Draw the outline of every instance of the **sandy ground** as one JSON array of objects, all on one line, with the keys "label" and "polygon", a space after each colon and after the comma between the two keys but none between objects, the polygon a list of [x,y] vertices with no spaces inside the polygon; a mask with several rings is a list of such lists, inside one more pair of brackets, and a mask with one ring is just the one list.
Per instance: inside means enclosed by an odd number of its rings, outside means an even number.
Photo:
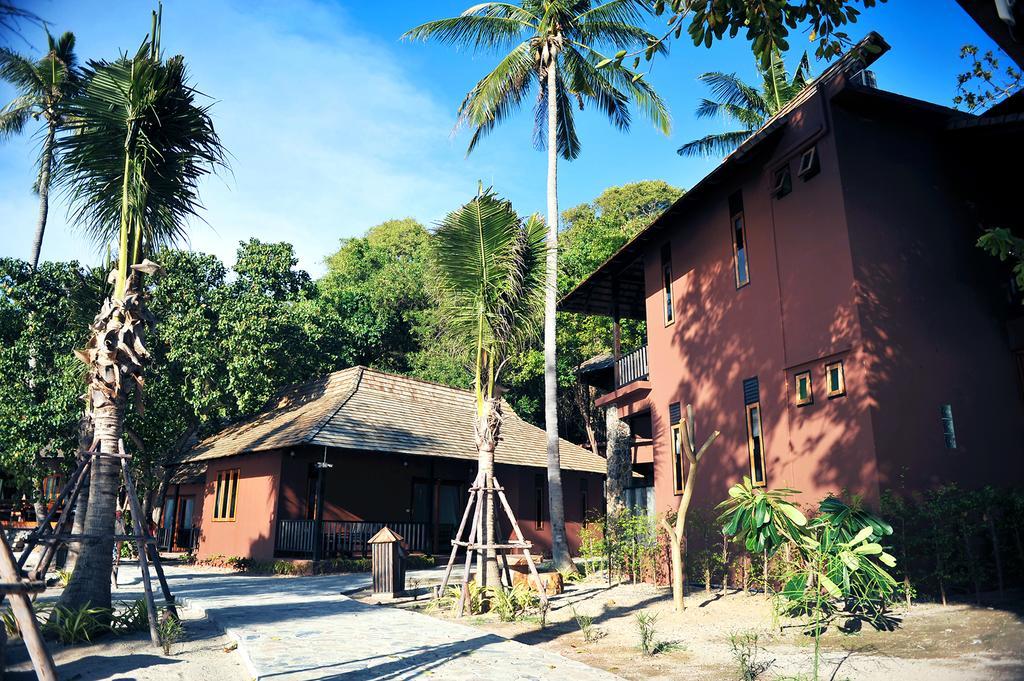
[{"label": "sandy ground", "polygon": [[[466,622],[492,633],[545,648],[629,679],[741,679],[729,639],[734,633],[757,632],[760,660],[771,663],[763,679],[809,678],[813,667],[813,642],[788,621],[774,622],[768,600],[760,594],[694,592],[687,600],[687,610],[679,615],[672,610],[669,590],[644,584],[610,587],[596,583],[570,584],[565,594],[553,599],[546,627],[541,628],[538,617],[515,623],[502,623],[492,615],[465,618]],[[1019,592],[996,607],[922,604],[894,614],[900,621],[895,631],[881,632],[868,628],[846,635],[833,630],[825,637],[821,678],[879,681],[892,679],[967,680],[1024,680],[1024,599]],[[656,640],[670,645],[665,651],[650,657],[640,654],[634,614],[642,609],[657,615]],[[587,643],[573,617],[573,610],[593,617],[601,638]],[[450,615],[428,608],[425,596],[416,601],[396,601],[395,606],[420,609],[441,618]]]},{"label": "sandy ground", "polygon": [[[179,611],[185,631],[183,640],[173,646],[170,656],[164,656],[163,651],[152,646],[147,633],[121,637],[108,636],[96,640],[91,644],[64,646],[51,641],[48,646],[56,664],[59,677],[63,681],[108,681],[133,679],[159,681],[189,680],[244,681],[249,678],[235,646],[214,624],[194,610],[184,608]],[[7,672],[0,675],[5,680],[28,680],[36,678],[24,646],[19,640],[13,640],[7,645]]]}]

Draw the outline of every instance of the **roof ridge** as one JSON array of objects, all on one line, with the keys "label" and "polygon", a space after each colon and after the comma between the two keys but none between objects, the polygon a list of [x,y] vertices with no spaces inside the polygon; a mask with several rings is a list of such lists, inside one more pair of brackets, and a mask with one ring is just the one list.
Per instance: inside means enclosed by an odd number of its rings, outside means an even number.
[{"label": "roof ridge", "polygon": [[329,374],[328,378],[336,373],[341,373],[352,368],[357,369],[356,376],[351,389],[339,401],[338,406],[334,409],[311,428],[309,433],[301,439],[304,442],[311,442],[320,432],[347,403],[353,397],[360,387],[363,375],[367,369],[361,365],[357,365],[354,367]]}]

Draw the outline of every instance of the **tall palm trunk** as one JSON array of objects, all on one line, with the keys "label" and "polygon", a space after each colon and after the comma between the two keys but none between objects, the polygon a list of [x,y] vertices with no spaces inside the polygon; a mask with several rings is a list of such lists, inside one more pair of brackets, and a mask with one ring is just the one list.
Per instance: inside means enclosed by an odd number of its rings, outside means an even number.
[{"label": "tall palm trunk", "polygon": [[569,553],[566,535],[560,464],[557,405],[556,324],[557,284],[558,211],[557,194],[557,119],[558,115],[557,92],[557,56],[555,43],[548,44],[546,81],[548,111],[547,130],[548,171],[547,186],[547,203],[548,223],[546,265],[546,284],[544,313],[545,397],[545,427],[547,438],[547,470],[549,499],[549,514],[552,537],[552,556],[557,569],[573,571],[574,567]]},{"label": "tall palm trunk", "polygon": [[[500,434],[501,414],[500,399],[491,398],[486,401],[485,412],[478,426],[478,458],[481,484],[486,488],[494,488],[494,463],[496,444]],[[493,548],[478,553],[478,580],[481,586],[500,588],[500,575],[497,563],[497,553]],[[491,546],[496,543],[497,535],[495,496],[493,491],[487,490],[484,496],[484,534],[483,541]]]},{"label": "tall palm trunk", "polygon": [[37,268],[48,215],[48,200],[49,188],[53,159],[53,150],[56,132],[56,123],[50,122],[42,151],[40,173],[38,183],[38,191],[40,202],[39,211],[31,261],[33,270]]},{"label": "tall palm trunk", "polygon": [[[92,325],[92,336],[86,349],[75,353],[89,368],[88,396],[93,412],[94,437],[102,454],[117,455],[123,431],[125,410],[133,390],[137,401],[141,396],[142,371],[150,356],[144,346],[145,329],[153,319],[143,308],[140,275],[157,271],[158,267],[147,260],[130,268],[123,290],[123,298],[118,298],[119,286],[112,298],[107,299]],[[83,525],[85,538],[71,579],[60,600],[63,606],[80,607],[88,602],[95,607],[109,608],[111,604],[111,574],[117,500],[120,483],[120,466],[117,458],[108,456],[95,459],[91,473],[88,504]]]}]

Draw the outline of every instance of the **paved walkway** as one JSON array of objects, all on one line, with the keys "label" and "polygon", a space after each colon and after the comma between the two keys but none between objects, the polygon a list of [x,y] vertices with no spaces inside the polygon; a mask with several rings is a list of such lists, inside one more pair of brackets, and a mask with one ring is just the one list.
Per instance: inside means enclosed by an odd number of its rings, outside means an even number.
[{"label": "paved walkway", "polygon": [[[495,678],[503,681],[532,680],[614,681],[617,677],[536,647],[532,647],[467,626],[396,608],[366,605],[341,595],[370,585],[369,574],[290,578],[246,576],[169,567],[166,572],[175,597],[189,607],[201,609],[234,639],[254,678],[284,681],[340,679],[351,680],[411,679],[423,676],[433,679],[466,679]],[[135,565],[124,565],[120,577],[121,585],[114,595],[115,600],[133,598],[141,589]],[[431,572],[412,573],[409,579],[423,579]]]}]

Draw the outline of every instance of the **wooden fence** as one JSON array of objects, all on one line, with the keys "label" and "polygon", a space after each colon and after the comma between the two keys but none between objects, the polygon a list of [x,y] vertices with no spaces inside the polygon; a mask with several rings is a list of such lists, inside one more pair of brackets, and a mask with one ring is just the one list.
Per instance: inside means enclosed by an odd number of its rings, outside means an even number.
[{"label": "wooden fence", "polygon": [[[432,534],[430,524],[419,522],[400,522],[390,523],[371,521],[323,521],[321,538],[323,558],[348,557],[366,557],[370,555],[369,539],[386,525],[404,538],[404,542],[410,551],[432,553]],[[291,520],[283,519],[277,521],[277,531],[275,541],[275,553],[310,557],[314,554],[315,520]]]}]

